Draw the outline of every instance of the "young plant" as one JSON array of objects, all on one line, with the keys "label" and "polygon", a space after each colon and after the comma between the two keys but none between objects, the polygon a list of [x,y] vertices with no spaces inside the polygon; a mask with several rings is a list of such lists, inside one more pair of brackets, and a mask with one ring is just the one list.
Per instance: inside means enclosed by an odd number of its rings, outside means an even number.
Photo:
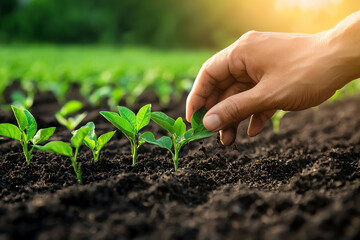
[{"label": "young plant", "polygon": [[62,125],[69,129],[67,130],[73,131],[82,121],[86,116],[87,114],[86,112],[76,115],[77,116],[66,118],[70,115],[82,109],[84,105],[80,102],[75,100],[72,100],[68,102],[55,114],[57,121]]},{"label": "young plant", "polygon": [[[207,111],[205,107],[196,111],[191,118],[191,122],[192,128],[186,132],[186,126],[181,117],[177,118],[176,121],[165,114],[161,112],[153,112],[151,115],[151,119],[162,127],[168,131],[170,137],[164,136],[159,139],[155,139],[153,133],[147,132],[141,135],[141,139],[149,143],[154,144],[162,148],[168,149],[172,155],[174,163],[175,169],[176,171],[178,168],[178,158],[180,149],[187,143],[193,141],[202,139],[213,135],[213,133],[209,131],[204,127],[202,122],[203,118]],[[172,146],[174,146],[174,151],[172,151]]]},{"label": "young plant", "polygon": [[18,108],[27,109],[31,108],[32,104],[33,106],[34,98],[34,93],[28,92],[27,96],[23,93],[19,91],[15,91],[11,94],[12,104],[12,105],[18,107]]},{"label": "young plant", "polygon": [[[40,150],[48,152],[51,152],[63,155],[69,157],[72,163],[78,182],[82,182],[81,165],[77,163],[77,157],[79,149],[85,137],[89,134],[90,130],[88,126],[81,128],[73,133],[73,137],[71,139],[71,143],[72,147],[67,144],[67,143],[60,141],[56,141],[50,142],[43,146],[35,145],[34,147]],[[75,151],[72,151],[74,147]]]},{"label": "young plant", "polygon": [[118,106],[118,108],[120,115],[118,113],[103,111],[99,113],[122,132],[129,140],[131,144],[131,147],[133,159],[133,166],[136,162],[137,155],[138,149],[144,142],[139,137],[139,131],[144,127],[149,124],[151,116],[151,105],[149,104],[144,106],[138,111],[137,115],[126,107]]},{"label": "young plant", "polygon": [[90,130],[89,134],[84,138],[84,142],[86,146],[90,148],[93,154],[94,160],[94,162],[97,162],[99,159],[100,151],[111,138],[112,138],[116,131],[109,132],[102,135],[98,138],[97,137],[95,131],[95,124],[92,122],[90,122],[85,125],[85,126],[89,128]]},{"label": "young plant", "polygon": [[47,128],[37,131],[37,124],[35,119],[32,115],[28,110],[23,110],[14,106],[11,106],[19,127],[17,127],[13,124],[5,123],[0,124],[0,136],[11,138],[19,141],[23,149],[27,164],[30,164],[31,155],[33,151],[34,146],[29,149],[29,143],[35,145],[44,141],[48,140],[53,134],[56,128],[54,127]]},{"label": "young plant", "polygon": [[273,132],[278,133],[280,129],[280,124],[281,120],[288,111],[278,110],[271,118],[272,123],[273,127]]}]

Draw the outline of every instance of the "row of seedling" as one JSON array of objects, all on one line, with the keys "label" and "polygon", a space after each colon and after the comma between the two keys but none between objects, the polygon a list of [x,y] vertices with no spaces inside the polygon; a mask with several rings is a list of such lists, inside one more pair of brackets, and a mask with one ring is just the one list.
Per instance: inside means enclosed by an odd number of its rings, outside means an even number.
[{"label": "row of seedling", "polygon": [[[206,112],[205,108],[200,109],[193,114],[191,121],[192,129],[186,130],[186,126],[181,117],[174,119],[161,112],[151,112],[151,105],[149,104],[142,107],[136,114],[126,107],[118,106],[119,113],[104,111],[99,113],[104,117],[124,134],[128,139],[131,145],[133,164],[136,164],[137,157],[140,146],[147,142],[169,150],[172,156],[176,171],[178,167],[179,152],[186,143],[208,137],[210,137],[213,133],[205,129],[202,123],[202,120]],[[28,111],[12,106],[12,109],[18,124],[18,126],[8,123],[4,123],[0,124],[0,136],[14,139],[20,142],[25,156],[26,162],[30,165],[31,156],[34,149],[60,154],[69,157],[72,163],[78,181],[81,182],[82,177],[80,164],[77,162],[77,158],[80,146],[84,143],[92,152],[95,163],[99,160],[100,151],[111,139],[116,131],[109,132],[97,137],[95,130],[95,124],[91,121],[76,131],[72,131],[72,137],[69,144],[61,141],[53,141],[41,146],[39,144],[48,140],[55,133],[55,127],[52,127],[38,130],[36,121],[32,114]],[[167,131],[169,136],[163,136],[157,140],[152,132],[141,133],[139,132],[150,123],[150,119],[161,126]],[[70,130],[74,129],[79,122],[79,119],[64,118],[72,111],[64,108],[57,113],[56,118]],[[83,116],[78,117],[83,119]]]}]

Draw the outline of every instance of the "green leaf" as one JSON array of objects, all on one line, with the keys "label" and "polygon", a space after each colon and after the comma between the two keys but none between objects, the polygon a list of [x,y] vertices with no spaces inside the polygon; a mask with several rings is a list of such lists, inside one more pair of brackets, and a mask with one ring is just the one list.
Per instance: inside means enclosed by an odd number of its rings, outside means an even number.
[{"label": "green leaf", "polygon": [[24,110],[25,116],[26,114],[28,125],[27,123],[26,131],[27,137],[30,141],[33,138],[36,133],[37,129],[37,124],[35,119],[31,113],[27,110]]},{"label": "green leaf", "polygon": [[134,130],[136,127],[136,118],[135,113],[131,111],[131,110],[127,108],[122,106],[118,106],[118,109],[121,117],[127,120],[131,125]]},{"label": "green leaf", "polygon": [[181,117],[179,117],[175,122],[173,128],[176,135],[179,136],[184,134],[186,130],[186,126]]},{"label": "green leaf", "polygon": [[67,120],[67,119],[64,118],[60,113],[56,113],[55,116],[55,117],[60,124],[68,128],[69,128],[68,124],[69,124]]},{"label": "green leaf", "polygon": [[84,113],[76,115],[74,118],[69,118],[68,121],[69,122],[71,123],[71,130],[75,129],[83,120],[87,115],[87,112],[84,112]]},{"label": "green leaf", "polygon": [[138,112],[136,116],[136,126],[137,132],[141,130],[144,127],[149,124],[151,116],[151,104],[149,104],[144,106],[138,111]]},{"label": "green leaf", "polygon": [[0,125],[0,136],[11,138],[16,140],[21,141],[21,136],[22,134],[18,127],[12,124],[7,123],[3,123],[1,124]]},{"label": "green leaf", "polygon": [[[207,130],[206,131],[198,132],[193,133],[190,137],[186,137],[185,138],[185,143],[188,143],[189,142],[198,140],[212,136],[214,133]],[[186,136],[186,134],[184,135]]]},{"label": "green leaf", "polygon": [[73,137],[71,139],[71,144],[74,146],[72,147],[78,148],[80,147],[85,137],[89,134],[90,130],[89,127],[83,127],[73,133]]},{"label": "green leaf", "polygon": [[95,124],[92,122],[90,122],[88,123],[84,126],[89,127],[90,131],[87,137],[88,138],[91,140],[95,141],[96,143],[97,137],[95,131]]},{"label": "green leaf", "polygon": [[90,139],[87,137],[85,137],[83,141],[84,141],[85,145],[91,149],[93,151],[95,149],[96,145],[95,141],[91,139]]},{"label": "green leaf", "polygon": [[103,116],[116,127],[120,130],[129,138],[133,138],[134,136],[132,127],[128,121],[118,115],[117,113],[103,111],[99,113]]},{"label": "green leaf", "polygon": [[60,110],[58,113],[63,116],[65,117],[78,111],[82,109],[83,108],[83,104],[79,101],[75,100],[70,100],[72,101],[67,102]]},{"label": "green leaf", "polygon": [[71,147],[67,144],[61,141],[53,141],[55,142],[51,142],[43,146],[35,145],[34,146],[35,148],[43,151],[56,153],[70,157],[74,156],[73,155],[73,151]]},{"label": "green leaf", "polygon": [[139,137],[138,142],[138,147],[137,145],[138,148],[146,142],[143,138]]},{"label": "green leaf", "polygon": [[33,138],[32,141],[33,144],[35,145],[44,141],[48,140],[53,134],[54,133],[56,128],[54,127],[49,127],[51,128],[40,129]]},{"label": "green leaf", "polygon": [[171,153],[172,143],[172,142],[170,138],[166,136],[164,136],[159,139],[155,139],[154,134],[150,132],[147,132],[143,134],[139,137],[149,143],[154,144],[162,148],[168,149]]},{"label": "green leaf", "polygon": [[86,124],[85,127],[88,127],[90,130],[89,134],[85,137],[83,141],[84,141],[85,145],[89,147],[92,151],[95,149],[97,142],[97,137],[95,131],[95,124],[92,122],[90,122]]},{"label": "green leaf", "polygon": [[196,111],[195,111],[191,119],[191,124],[193,129],[196,131],[196,129],[200,128],[200,129],[204,128],[203,123],[203,119],[206,113],[207,113],[207,109],[204,107],[200,109]]},{"label": "green leaf", "polygon": [[154,112],[152,113],[151,114],[151,119],[162,127],[166,130],[171,134],[175,133],[174,132],[174,130],[173,126],[175,122],[175,120],[169,117],[164,113],[160,112]]},{"label": "green leaf", "polygon": [[14,114],[19,126],[20,130],[23,131],[25,130],[28,124],[27,118],[24,112],[25,111],[21,109],[14,106],[11,106],[12,110],[13,110]]},{"label": "green leaf", "polygon": [[102,135],[98,138],[97,149],[97,151],[99,151],[104,147],[106,143],[108,143],[113,136],[116,132],[117,131],[113,131]]}]

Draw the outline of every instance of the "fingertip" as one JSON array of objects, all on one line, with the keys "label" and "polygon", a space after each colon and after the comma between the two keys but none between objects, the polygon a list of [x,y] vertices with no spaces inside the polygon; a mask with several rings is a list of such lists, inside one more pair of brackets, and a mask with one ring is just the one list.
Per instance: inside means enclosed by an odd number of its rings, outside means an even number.
[{"label": "fingertip", "polygon": [[210,131],[215,132],[220,130],[222,126],[222,123],[220,117],[216,114],[206,114],[203,119],[203,124],[206,129]]},{"label": "fingertip", "polygon": [[189,122],[191,122],[191,118],[193,113],[190,112],[190,110],[187,110],[186,113],[186,118],[187,122],[191,123]]},{"label": "fingertip", "polygon": [[191,118],[193,114],[194,110],[193,112],[193,107],[191,103],[192,102],[191,97],[192,99],[192,92],[190,92],[187,98],[186,103],[186,120],[189,122],[191,122]]},{"label": "fingertip", "polygon": [[225,146],[229,146],[229,145],[233,144],[236,138],[236,133],[237,129],[235,128],[227,128],[229,129],[220,130],[220,139],[221,143]]},{"label": "fingertip", "polygon": [[257,135],[261,132],[265,125],[267,119],[262,117],[263,116],[255,114],[251,116],[247,132],[248,136],[253,137]]}]

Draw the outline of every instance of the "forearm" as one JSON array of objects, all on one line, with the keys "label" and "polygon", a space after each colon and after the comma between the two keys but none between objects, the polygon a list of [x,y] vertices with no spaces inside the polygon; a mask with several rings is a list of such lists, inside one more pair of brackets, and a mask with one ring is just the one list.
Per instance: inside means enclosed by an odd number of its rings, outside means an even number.
[{"label": "forearm", "polygon": [[331,52],[331,57],[333,60],[330,67],[334,68],[337,74],[336,79],[342,86],[355,79],[360,77],[360,11],[349,16],[337,25],[332,29],[325,32],[325,39],[326,43],[329,47],[329,51]]}]

